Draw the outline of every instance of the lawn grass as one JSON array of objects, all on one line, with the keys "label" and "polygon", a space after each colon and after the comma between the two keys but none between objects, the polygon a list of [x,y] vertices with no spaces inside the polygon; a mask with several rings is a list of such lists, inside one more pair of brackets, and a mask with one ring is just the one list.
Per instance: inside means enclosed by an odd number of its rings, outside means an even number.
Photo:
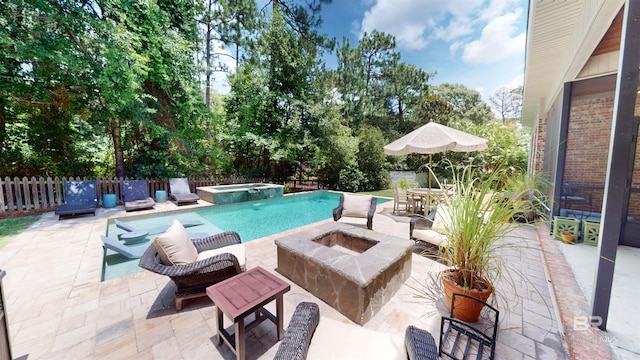
[{"label": "lawn grass", "polygon": [[0,249],[4,247],[8,242],[10,237],[14,235],[18,234],[24,230],[30,225],[37,220],[37,216],[25,216],[21,217],[0,219]]},{"label": "lawn grass", "polygon": [[394,198],[393,190],[391,189],[383,189],[385,190],[381,190],[369,192],[362,192],[359,194],[374,195],[372,196],[384,197]]}]

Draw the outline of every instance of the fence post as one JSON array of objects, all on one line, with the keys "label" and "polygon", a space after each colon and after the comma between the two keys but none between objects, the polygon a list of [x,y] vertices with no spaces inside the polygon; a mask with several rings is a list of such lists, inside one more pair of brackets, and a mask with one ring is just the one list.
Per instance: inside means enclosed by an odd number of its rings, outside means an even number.
[{"label": "fence post", "polygon": [[32,198],[31,205],[32,203],[33,209],[39,209],[41,208],[40,203],[40,199],[37,179],[33,176],[32,175],[31,182],[31,190],[30,195]]},{"label": "fence post", "polygon": [[44,179],[41,175],[38,179],[38,190],[40,198],[41,205],[43,209],[48,208],[47,194]]},{"label": "fence post", "polygon": [[55,189],[54,193],[56,198],[56,204],[60,206],[63,202],[63,197],[65,185],[67,180],[65,176],[61,179],[56,178]]},{"label": "fence post", "polygon": [[5,183],[7,188],[7,192],[8,210],[11,211],[15,211],[16,209],[15,198],[13,188],[13,184],[10,178],[6,176],[5,181]]},{"label": "fence post", "polygon": [[3,189],[5,185],[5,183],[0,177],[0,212],[5,212],[5,204],[6,206],[5,197],[5,192]]},{"label": "fence post", "polygon": [[19,178],[18,177],[14,177],[15,199],[16,197],[16,209],[18,210],[22,210],[22,193],[21,182]]}]

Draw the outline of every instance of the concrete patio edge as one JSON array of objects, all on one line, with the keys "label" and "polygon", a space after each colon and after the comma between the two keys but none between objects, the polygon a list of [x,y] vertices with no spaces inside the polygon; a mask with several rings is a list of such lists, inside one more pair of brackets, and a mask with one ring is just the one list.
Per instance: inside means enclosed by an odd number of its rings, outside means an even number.
[{"label": "concrete patio edge", "polygon": [[547,225],[540,222],[537,226],[538,238],[542,252],[543,262],[548,274],[548,278],[561,326],[560,330],[566,347],[572,359],[615,359],[613,351],[605,333],[594,327],[576,327],[576,319],[580,317],[586,319],[589,315],[589,303],[582,292],[573,272],[559,246],[557,242],[549,233]]}]

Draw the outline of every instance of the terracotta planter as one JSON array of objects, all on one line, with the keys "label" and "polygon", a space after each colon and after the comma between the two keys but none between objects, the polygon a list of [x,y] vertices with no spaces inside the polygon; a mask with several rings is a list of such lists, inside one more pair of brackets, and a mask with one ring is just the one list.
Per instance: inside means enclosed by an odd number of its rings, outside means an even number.
[{"label": "terracotta planter", "polygon": [[[454,293],[458,293],[468,295],[478,299],[484,302],[486,302],[493,290],[491,286],[486,290],[481,291],[465,289],[459,286],[453,281],[448,278],[447,274],[453,271],[451,270],[446,270],[441,273],[441,276],[445,292],[447,307],[451,312],[451,300]],[[472,323],[477,321],[483,305],[475,301],[461,297],[457,297],[455,305],[454,317],[463,321]]]},{"label": "terracotta planter", "polygon": [[574,235],[570,233],[561,233],[560,236],[563,242],[569,244],[574,244]]}]

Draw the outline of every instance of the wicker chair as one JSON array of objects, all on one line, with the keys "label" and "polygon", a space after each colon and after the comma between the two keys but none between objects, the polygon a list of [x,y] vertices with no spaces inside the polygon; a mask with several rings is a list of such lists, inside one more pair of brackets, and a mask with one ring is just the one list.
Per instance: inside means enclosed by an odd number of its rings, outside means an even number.
[{"label": "wicker chair", "polygon": [[[142,256],[139,263],[140,267],[158,274],[169,276],[176,286],[175,299],[176,311],[181,310],[183,300],[206,295],[206,287],[243,272],[238,259],[230,253],[224,253],[188,264],[167,266],[162,263],[155,246],[151,245]],[[236,232],[228,231],[208,237],[192,240],[199,253],[208,250],[217,249],[225,246],[242,243],[240,237]]]},{"label": "wicker chair", "polygon": [[316,303],[304,302],[300,302],[297,306],[293,314],[284,336],[275,355],[274,360],[299,360],[306,359],[311,340],[315,330],[319,323],[319,308]]},{"label": "wicker chair", "polygon": [[348,195],[342,194],[339,200],[339,203],[337,207],[333,209],[333,217],[334,221],[338,221],[342,218],[349,218],[353,220],[359,220],[358,218],[366,219],[366,225],[367,229],[372,230],[373,217],[374,217],[377,205],[377,198],[370,196],[370,200],[368,204],[366,204],[366,208],[359,209],[362,213],[359,217],[349,216],[343,215],[345,199],[345,196],[355,197],[356,198],[360,197],[364,198],[366,196],[347,194]]},{"label": "wicker chair", "polygon": [[405,331],[405,344],[409,360],[438,360],[439,358],[438,349],[434,339],[430,332],[416,327],[410,324]]}]

